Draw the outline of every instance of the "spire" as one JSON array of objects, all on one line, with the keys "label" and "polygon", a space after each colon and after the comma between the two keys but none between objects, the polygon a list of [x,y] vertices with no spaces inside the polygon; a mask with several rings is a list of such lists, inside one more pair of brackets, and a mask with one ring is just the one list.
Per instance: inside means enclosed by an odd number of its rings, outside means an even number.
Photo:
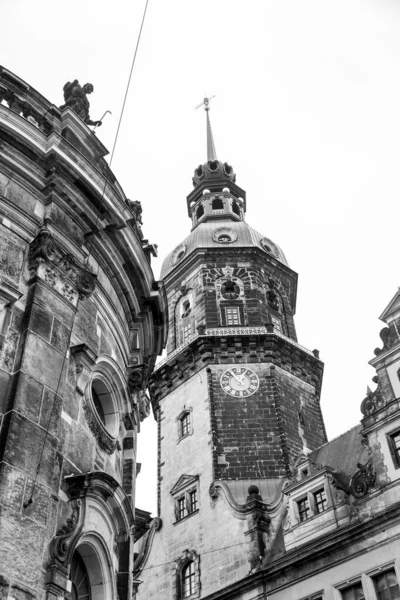
[{"label": "spire", "polygon": [[215,97],[214,95],[210,98],[206,97],[202,100],[204,101],[195,108],[198,108],[203,105],[206,112],[206,117],[207,139],[207,161],[213,161],[217,160],[216,152],[215,147],[209,115],[210,106],[209,105],[211,99]]}]

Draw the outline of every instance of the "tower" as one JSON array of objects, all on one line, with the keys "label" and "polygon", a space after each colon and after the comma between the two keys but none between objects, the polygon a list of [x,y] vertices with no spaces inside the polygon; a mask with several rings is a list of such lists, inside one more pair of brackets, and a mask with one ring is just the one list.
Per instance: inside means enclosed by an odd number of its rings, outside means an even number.
[{"label": "tower", "polygon": [[[156,358],[164,344],[166,302],[162,285],[154,280],[150,264],[151,245],[142,236],[140,202],[129,202],[104,157],[108,152],[88,126],[71,107],[56,107],[18,77],[0,66],[0,520],[0,597],[26,600],[37,598],[116,598],[128,600],[132,597],[132,577],[137,434],[142,420],[151,408],[144,389]],[[76,97],[82,102],[83,89]]]},{"label": "tower", "polygon": [[[284,479],[291,476],[295,460],[302,453],[307,455],[327,440],[319,404],[323,367],[316,351],[311,352],[297,342],[294,318],[296,303],[297,277],[279,246],[246,224],[246,193],[236,182],[236,175],[230,165],[217,159],[209,116],[209,101],[206,97],[207,161],[195,170],[193,180],[194,190],[187,196],[187,210],[193,226],[190,235],[167,256],[163,264],[161,276],[165,283],[169,310],[169,334],[166,357],[157,365],[150,382],[151,397],[158,420],[158,516],[142,540],[134,567],[134,576],[144,580],[138,598],[203,598],[240,580],[263,565],[271,552],[278,553],[282,550],[282,486]],[[273,530],[268,526],[273,517],[275,524]]]}]

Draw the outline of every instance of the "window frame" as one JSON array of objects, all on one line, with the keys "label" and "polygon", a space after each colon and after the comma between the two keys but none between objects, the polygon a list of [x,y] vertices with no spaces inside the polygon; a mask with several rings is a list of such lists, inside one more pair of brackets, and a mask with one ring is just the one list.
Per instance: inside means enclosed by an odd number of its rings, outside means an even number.
[{"label": "window frame", "polygon": [[[299,523],[303,523],[308,520],[314,515],[311,514],[311,506],[308,494],[296,500],[298,516],[299,518]],[[307,505],[305,509],[306,510],[301,510],[300,505],[302,503],[306,503]],[[301,516],[305,513],[306,513],[306,517],[304,518]]]},{"label": "window frame", "polygon": [[[313,492],[312,491],[315,510],[314,512],[316,516],[317,515],[322,514],[322,513],[327,511],[328,507],[328,500],[325,487],[323,485],[321,488]],[[321,502],[318,502],[317,497],[317,495],[323,493],[323,497]],[[321,511],[320,509],[319,511],[319,506],[322,504],[324,506]]]},{"label": "window frame", "polygon": [[[342,600],[343,598],[343,592],[347,592],[346,591],[357,587],[361,587],[362,592],[363,596],[362,600],[365,600],[366,596],[363,584],[362,585],[362,580],[359,576],[356,580],[350,581],[343,585],[338,588],[338,590],[341,595]],[[353,597],[351,600],[355,600],[357,599]]]},{"label": "window frame", "polygon": [[[198,481],[196,483],[175,497],[175,520],[174,524],[176,524],[199,512],[199,502],[198,485]],[[193,510],[192,495],[195,494],[195,507]]]},{"label": "window frame", "polygon": [[397,428],[394,430],[386,433],[387,442],[392,459],[393,463],[395,469],[400,469],[400,445],[398,449],[394,440],[395,436],[399,436],[399,443],[400,441],[400,428]]},{"label": "window frame", "polygon": [[[193,410],[193,407],[188,407],[184,406],[183,408],[176,418],[177,428],[177,443],[180,443],[181,441],[194,433],[193,424],[193,418],[192,414]],[[183,428],[182,423],[184,418],[188,416],[188,423],[187,432],[183,434]]]},{"label": "window frame", "polygon": [[[387,574],[388,572],[393,571],[396,579],[398,589],[399,589],[399,598],[400,594],[400,580],[396,566],[395,562],[391,562],[391,563],[383,565],[377,569],[371,572],[371,571],[367,574],[371,580],[376,598],[376,600],[379,600],[378,591],[376,585],[376,579]],[[389,592],[390,598],[389,600],[396,600],[392,598]]]},{"label": "window frame", "polygon": [[[238,306],[234,306],[230,305],[232,306],[226,306],[224,307],[225,311],[225,318],[226,326],[230,327],[235,326],[240,326],[242,325],[241,320],[241,314],[240,307]],[[236,311],[237,321],[238,322],[229,322],[229,312],[227,311]]]},{"label": "window frame", "polygon": [[[201,589],[200,572],[200,556],[198,556],[195,550],[184,550],[180,556],[175,561],[173,572],[173,592],[172,597],[178,600],[191,600],[200,596]],[[193,565],[193,573],[190,573],[191,582],[190,593],[184,596],[184,584],[183,577],[187,568],[190,568],[190,565]]]},{"label": "window frame", "polygon": [[[181,587],[180,594],[182,599],[192,597],[196,590],[195,579],[195,565],[193,560],[191,560],[186,562],[181,571],[180,585]],[[187,584],[186,581],[187,578],[189,582],[188,584],[189,586],[189,593],[185,593],[185,588]],[[189,572],[188,576],[185,575],[188,570]]]}]

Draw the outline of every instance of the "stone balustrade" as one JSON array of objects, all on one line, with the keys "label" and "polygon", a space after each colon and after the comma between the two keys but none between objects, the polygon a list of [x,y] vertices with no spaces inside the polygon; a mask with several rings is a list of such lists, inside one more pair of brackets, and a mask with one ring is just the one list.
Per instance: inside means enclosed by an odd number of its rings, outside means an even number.
[{"label": "stone balustrade", "polygon": [[16,76],[6,69],[0,66],[0,104],[4,105],[21,116],[34,125],[42,132],[47,135],[55,129],[60,131],[60,120],[61,114],[59,109],[21,79]]}]

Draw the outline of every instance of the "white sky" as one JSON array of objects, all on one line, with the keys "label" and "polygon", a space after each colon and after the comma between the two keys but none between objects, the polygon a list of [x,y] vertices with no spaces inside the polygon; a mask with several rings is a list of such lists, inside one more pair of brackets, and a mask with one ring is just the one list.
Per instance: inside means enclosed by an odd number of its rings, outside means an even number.
[{"label": "white sky", "polygon": [[[367,364],[380,342],[378,317],[396,292],[399,283],[398,255],[400,132],[400,3],[396,0],[246,0],[150,0],[149,7],[112,168],[129,198],[142,201],[145,236],[159,245],[160,258],[153,262],[157,277],[163,257],[191,231],[184,198],[191,190],[192,172],[206,157],[204,112],[193,110],[206,93],[215,95],[211,115],[218,158],[233,165],[239,185],[247,191],[247,222],[282,247],[292,268],[299,274],[298,302],[296,322],[299,342],[310,349],[318,348],[325,363],[322,405],[329,437],[334,437],[356,424],[360,418],[359,407],[374,371]],[[98,131],[99,137],[111,151],[145,0],[71,0],[62,3],[51,0],[1,0],[0,62],[57,105],[63,102],[62,88],[66,81],[93,82],[95,90],[90,98],[92,119],[100,118],[106,109],[113,111]],[[137,506],[155,512],[155,428],[151,416],[143,425],[139,440],[139,459],[143,463],[138,482]]]}]

